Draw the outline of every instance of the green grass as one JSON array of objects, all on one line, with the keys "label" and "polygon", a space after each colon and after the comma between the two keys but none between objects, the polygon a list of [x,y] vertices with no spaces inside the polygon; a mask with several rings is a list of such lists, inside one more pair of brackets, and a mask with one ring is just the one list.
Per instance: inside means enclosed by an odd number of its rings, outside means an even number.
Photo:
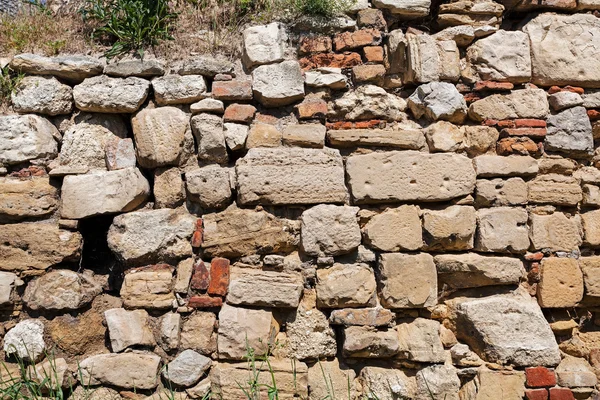
[{"label": "green grass", "polygon": [[9,66],[0,69],[0,108],[4,108],[9,106],[11,100],[11,96],[15,91],[21,80],[23,79],[24,75],[23,73],[16,73],[11,70]]}]

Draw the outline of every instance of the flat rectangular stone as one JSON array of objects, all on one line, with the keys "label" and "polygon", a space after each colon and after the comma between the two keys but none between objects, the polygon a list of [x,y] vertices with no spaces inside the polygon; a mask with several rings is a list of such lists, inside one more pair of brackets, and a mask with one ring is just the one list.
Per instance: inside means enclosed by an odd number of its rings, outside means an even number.
[{"label": "flat rectangular stone", "polygon": [[236,164],[238,199],[241,205],[264,204],[284,205],[293,204],[343,203],[347,196],[347,192],[344,181],[344,171],[342,158],[338,150],[328,149],[280,148],[276,149],[264,148],[254,148],[249,150],[246,156],[238,160]]},{"label": "flat rectangular stone", "polygon": [[298,307],[303,287],[303,279],[299,274],[293,273],[270,271],[263,271],[258,269],[248,268],[232,268],[231,279],[227,296],[227,303],[235,305],[293,308]]},{"label": "flat rectangular stone", "polygon": [[423,149],[426,145],[425,137],[422,131],[417,129],[388,130],[384,129],[351,129],[349,130],[331,130],[327,133],[328,141],[331,146],[338,147],[369,146],[379,146],[410,150],[418,150]]},{"label": "flat rectangular stone", "polygon": [[482,155],[474,158],[474,163],[477,173],[477,177],[496,177],[519,176],[528,176],[537,174],[539,170],[538,162],[533,158],[529,156],[522,156],[514,155],[508,156],[486,155]]},{"label": "flat rectangular stone", "polygon": [[465,288],[512,284],[517,285],[525,272],[523,264],[518,258],[489,256],[485,256],[474,253],[469,253],[465,254],[446,254],[434,256],[434,260],[437,268],[439,282],[452,288]]}]

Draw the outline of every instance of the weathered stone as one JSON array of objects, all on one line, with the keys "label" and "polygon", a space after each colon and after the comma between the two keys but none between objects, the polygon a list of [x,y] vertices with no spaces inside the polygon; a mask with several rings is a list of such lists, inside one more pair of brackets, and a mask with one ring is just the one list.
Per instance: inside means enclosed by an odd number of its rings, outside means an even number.
[{"label": "weathered stone", "polygon": [[386,326],[391,324],[395,317],[392,311],[379,307],[375,308],[345,309],[332,310],[330,317],[330,324],[335,325],[342,325],[349,326],[353,325],[366,326]]},{"label": "weathered stone", "polygon": [[444,27],[460,25],[469,25],[478,28],[478,33],[483,36],[488,35],[496,30],[502,21],[502,16],[504,8],[501,4],[491,1],[477,1],[465,0],[442,4],[440,6],[437,22],[440,27]]},{"label": "weathered stone", "polygon": [[564,213],[556,212],[550,215],[544,215],[532,214],[530,217],[530,237],[532,245],[534,249],[549,249],[553,251],[570,251],[577,250],[582,241],[582,230],[581,219],[578,217],[569,218]]},{"label": "weathered stone", "polygon": [[51,122],[44,118],[34,115],[6,115],[0,117],[0,164],[9,165],[16,164],[32,160],[54,158],[58,152],[58,147],[54,138],[59,136],[58,131]]},{"label": "weathered stone", "polygon": [[265,310],[240,308],[224,304],[219,313],[218,346],[219,358],[224,359],[242,359],[246,356],[248,347],[254,349],[254,354],[258,356],[266,354],[274,338],[276,331],[271,312]]},{"label": "weathered stone", "polygon": [[122,260],[130,264],[146,264],[154,262],[176,260],[192,255],[192,250],[189,240],[195,230],[196,218],[183,210],[160,209],[154,210],[133,212],[115,217],[108,233],[108,244],[111,250]]},{"label": "weathered stone", "polygon": [[589,211],[581,214],[581,218],[583,226],[584,232],[584,242],[589,245],[596,246],[600,245],[600,210],[595,210],[593,211]]},{"label": "weathered stone", "polygon": [[468,114],[470,118],[476,121],[482,121],[488,119],[502,120],[520,118],[545,118],[549,113],[549,106],[546,93],[543,89],[524,89],[520,90],[514,90],[509,94],[505,95],[501,94],[495,94],[476,101],[470,105]]},{"label": "weathered stone", "polygon": [[216,165],[211,165],[201,168],[188,171],[185,173],[186,181],[186,187],[189,199],[198,202],[202,207],[209,208],[221,208],[225,206],[229,203],[231,197],[230,178],[230,170]]},{"label": "weathered stone", "polygon": [[440,338],[440,323],[435,321],[422,318],[418,318],[413,321],[401,323],[395,328],[398,334],[399,349],[399,353],[397,357],[412,361],[434,363],[440,363],[444,362],[445,358],[444,348]]},{"label": "weathered stone", "polygon": [[82,236],[77,232],[59,229],[57,224],[45,222],[37,223],[24,223],[3,225],[0,231],[0,259],[2,259],[0,270],[11,271],[23,271],[31,269],[37,269],[42,270],[60,263],[78,260],[82,244]]},{"label": "weathered stone", "polygon": [[175,208],[183,204],[185,197],[185,190],[181,172],[179,168],[173,167],[175,168],[157,168],[154,172],[154,183],[153,190],[155,205],[156,208]]},{"label": "weathered stone", "polygon": [[123,139],[119,138],[113,138],[106,142],[105,149],[105,156],[106,166],[109,171],[118,170],[128,168],[134,168],[136,165],[136,155],[132,138],[127,138]]},{"label": "weathered stone", "polygon": [[14,56],[10,63],[11,69],[25,73],[35,75],[51,75],[68,80],[79,82],[85,79],[102,73],[104,66],[103,62],[94,57],[79,55],[65,55],[54,57],[46,57],[29,53],[25,53]]},{"label": "weathered stone", "polygon": [[89,357],[81,361],[79,365],[81,377],[80,378],[82,384],[91,385],[104,385],[115,386],[120,388],[141,390],[152,389],[158,385],[159,378],[160,357],[154,354],[140,353],[123,353],[121,354],[101,354]]},{"label": "weathered stone", "polygon": [[408,105],[415,117],[418,118],[424,117],[429,120],[435,121],[440,120],[446,120],[456,123],[462,123],[466,116],[467,110],[467,106],[463,96],[461,95],[453,84],[445,82],[431,82],[419,86],[415,91],[408,99]]},{"label": "weathered stone", "polygon": [[560,308],[575,307],[582,300],[584,292],[584,284],[583,275],[576,260],[568,258],[545,257],[541,263],[540,281],[538,285],[537,292],[538,301],[541,307],[548,308]]},{"label": "weathered stone", "polygon": [[231,272],[231,279],[226,300],[228,304],[238,305],[287,308],[297,308],[302,294],[303,280],[299,274],[295,273],[268,271],[264,271],[251,268],[233,268]]},{"label": "weathered stone", "polygon": [[173,278],[172,280],[173,268],[165,264],[157,264],[159,265],[129,270],[125,275],[123,283],[120,291],[120,295],[123,300],[124,306],[131,308],[161,309],[170,308],[175,298],[173,291]]},{"label": "weathered stone", "polygon": [[475,352],[471,351],[468,345],[458,343],[454,345],[450,350],[453,365],[463,367],[476,367],[480,366],[484,364],[484,362]]},{"label": "weathered stone", "polygon": [[278,64],[266,65],[262,65],[256,68],[252,73],[253,81],[253,93],[256,99],[263,105],[267,107],[278,107],[287,105],[304,98],[304,78],[301,72],[300,66],[297,61],[284,61]]},{"label": "weathered stone", "polygon": [[314,256],[335,256],[351,252],[359,246],[361,241],[361,234],[356,215],[358,211],[357,207],[327,205],[321,204],[304,211],[301,217],[302,224],[301,231],[302,248],[306,254]]},{"label": "weathered stone", "polygon": [[[323,360],[308,368],[308,374],[309,400],[322,400],[332,393],[349,393],[352,399],[357,396],[355,379],[356,375],[355,371],[342,363],[337,358],[331,361]],[[327,376],[327,381],[323,378]]]},{"label": "weathered stone", "polygon": [[22,281],[19,281],[16,274],[8,272],[4,272],[0,271],[0,306],[10,304],[15,287],[20,283],[22,284]]},{"label": "weathered stone", "polygon": [[178,347],[180,342],[181,314],[172,312],[171,313],[167,313],[160,318],[160,333],[158,341],[164,351],[169,351],[176,350]]},{"label": "weathered stone", "polygon": [[517,285],[521,279],[525,276],[525,270],[522,263],[519,259],[506,257],[486,256],[480,255],[476,253],[468,253],[466,254],[448,254],[436,255],[434,259],[437,269],[439,282],[443,285],[447,285],[452,288],[464,288],[503,285]]},{"label": "weathered stone", "polygon": [[51,360],[48,359],[41,363],[27,367],[27,376],[39,384],[41,389],[45,392],[55,390],[59,388],[68,389],[77,384],[68,368],[67,361],[63,358],[56,357]]},{"label": "weathered stone", "polygon": [[61,83],[54,77],[30,76],[25,76],[19,83],[11,96],[11,100],[14,110],[20,113],[32,113],[45,114],[53,116],[63,114],[69,114],[73,107],[73,96],[71,87]]},{"label": "weathered stone", "polygon": [[341,52],[353,49],[357,49],[366,46],[378,45],[381,41],[381,32],[377,29],[363,28],[365,29],[351,30],[336,34],[333,39],[334,48],[336,52]]},{"label": "weathered stone", "polygon": [[426,147],[426,141],[422,130],[418,129],[400,129],[396,130],[384,129],[353,129],[347,130],[329,130],[327,136],[329,145],[333,147],[352,147],[357,146],[361,147],[366,146],[384,147],[411,150],[419,150]]},{"label": "weathered stone", "polygon": [[392,151],[388,152],[349,156],[346,163],[346,170],[353,199],[357,203],[376,203],[394,201],[408,201],[412,200],[427,201],[442,201],[469,194],[473,191],[475,184],[475,173],[470,159],[458,154],[426,154],[414,151]]},{"label": "weathered stone", "polygon": [[211,391],[211,386],[210,377],[206,377],[199,382],[194,386],[190,388],[186,389],[186,393],[190,398],[195,399],[200,399],[205,398],[210,395]]},{"label": "weathered stone", "polygon": [[305,82],[307,86],[322,88],[328,88],[336,90],[343,89],[348,85],[348,80],[346,76],[341,73],[341,68],[320,68],[314,71],[307,71],[305,74]]},{"label": "weathered stone", "polygon": [[37,362],[43,356],[46,346],[44,339],[44,326],[41,321],[33,319],[26,319],[18,323],[4,335],[3,342],[3,349],[7,356],[15,356],[25,361]]},{"label": "weathered stone", "polygon": [[231,74],[234,70],[234,64],[228,60],[210,55],[205,56],[198,56],[185,59],[180,66],[177,73],[181,75],[201,75],[209,77],[214,77],[220,74]]},{"label": "weathered stone", "polygon": [[581,257],[579,260],[579,265],[582,271],[585,285],[585,292],[586,296],[596,297],[600,297],[600,257],[596,256],[590,257]]},{"label": "weathered stone", "polygon": [[596,207],[600,207],[600,187],[594,185],[584,184],[582,187],[583,197],[582,201],[584,205]]},{"label": "weathered stone", "polygon": [[223,126],[223,119],[215,115],[203,113],[192,117],[191,121],[191,125],[198,147],[198,159],[206,161],[220,163],[226,162],[228,158],[226,148],[225,136]]},{"label": "weathered stone", "polygon": [[556,369],[557,382],[560,386],[572,388],[585,387],[594,387],[597,383],[597,378],[591,365],[584,359],[567,355],[559,364]]},{"label": "weathered stone", "polygon": [[392,357],[398,354],[399,348],[398,336],[395,330],[378,330],[372,327],[358,326],[351,326],[344,329],[344,334],[343,353],[346,357],[355,358],[385,358]]},{"label": "weathered stone", "polygon": [[244,46],[243,61],[247,68],[259,65],[277,62],[283,60],[284,54],[285,31],[281,28],[279,23],[274,22],[268,25],[254,26],[250,27],[244,30],[243,35]]},{"label": "weathered stone", "polygon": [[78,309],[90,303],[94,297],[102,292],[102,287],[91,277],[68,270],[55,270],[35,279],[28,284],[22,299],[27,305],[27,307],[33,310],[73,310]]},{"label": "weathered stone", "polygon": [[422,369],[416,373],[417,393],[418,398],[425,398],[430,397],[451,400],[459,400],[459,390],[461,387],[461,382],[457,373],[457,369],[450,365],[433,365]]},{"label": "weathered stone", "polygon": [[245,147],[247,136],[248,138],[249,128],[245,125],[234,123],[224,123],[224,133],[225,139],[227,146],[231,151],[235,151],[243,149]]},{"label": "weathered stone", "polygon": [[520,176],[528,176],[537,174],[539,167],[537,161],[533,158],[529,156],[522,156],[514,155],[508,156],[482,155],[474,158],[474,165],[477,172],[477,177],[497,177]]},{"label": "weathered stone", "polygon": [[451,206],[441,210],[423,210],[423,236],[428,249],[433,250],[467,250],[473,248],[476,225],[476,213],[474,207],[462,206]]},{"label": "weathered stone", "polygon": [[463,340],[481,357],[487,361],[499,363],[510,363],[517,366],[527,366],[534,365],[553,366],[558,364],[560,360],[560,353],[554,336],[537,302],[526,294],[515,296],[506,296],[498,295],[476,299],[466,300],[458,305],[457,335],[459,339]]},{"label": "weathered stone", "polygon": [[408,373],[398,369],[369,366],[365,366],[360,373],[360,378],[363,388],[363,395],[370,396],[382,400],[393,400],[405,398],[415,398],[416,394],[416,381],[414,374]]},{"label": "weathered stone", "polygon": [[120,170],[68,176],[64,179],[61,192],[62,196],[61,217],[69,219],[79,219],[99,215],[130,211],[136,208],[146,200],[150,193],[149,183],[137,168],[129,168]]},{"label": "weathered stone", "polygon": [[46,216],[53,213],[58,208],[58,191],[55,185],[51,184],[47,176],[45,177],[32,177],[25,179],[5,177],[0,177],[0,222],[18,221],[30,218],[37,218]]},{"label": "weathered stone", "polygon": [[89,388],[79,385],[72,393],[68,400],[122,400],[122,398],[116,390],[104,387]]},{"label": "weathered stone", "polygon": [[276,126],[265,123],[253,123],[247,136],[245,147],[248,149],[259,147],[280,147],[282,143],[282,133]]},{"label": "weathered stone", "polygon": [[528,215],[527,211],[522,208],[497,207],[486,209],[481,209],[477,210],[478,232],[476,243],[476,250],[487,252],[514,253],[524,253],[529,247],[529,236],[527,227]]},{"label": "weathered stone", "polygon": [[131,123],[136,145],[137,155],[138,161],[143,168],[153,168],[170,165],[178,165],[181,157],[184,145],[186,133],[190,131],[189,117],[182,111],[174,107],[161,107],[153,109],[146,108],[139,112],[132,118]]},{"label": "weathered stone", "polygon": [[110,309],[104,312],[110,338],[111,346],[113,352],[121,352],[127,348],[138,346],[154,346],[156,343],[149,325],[149,314],[144,310],[139,310],[127,311],[121,308]]},{"label": "weathered stone", "polygon": [[459,63],[460,57],[458,48],[456,44],[453,40],[438,40],[434,37],[426,34],[414,35],[416,34],[406,34],[407,46],[407,67],[404,79],[406,82],[421,83],[444,80],[451,81],[457,81],[460,76],[460,67]]},{"label": "weathered stone", "polygon": [[250,149],[246,156],[236,161],[238,200],[242,205],[260,204],[304,204],[327,203],[343,203],[346,197],[342,159],[338,150],[328,149],[308,149],[298,148],[276,149],[257,149]]},{"label": "weathered stone", "polygon": [[215,330],[217,323],[217,318],[215,314],[210,312],[194,312],[183,324],[181,335],[181,348],[189,348],[208,356],[217,351],[217,334]]},{"label": "weathered stone", "polygon": [[568,91],[563,91],[554,93],[549,96],[549,103],[551,108],[556,111],[560,111],[567,108],[583,105],[583,100],[581,96],[577,93],[572,92]]},{"label": "weathered stone", "polygon": [[289,125],[285,127],[282,133],[282,141],[285,146],[293,146],[313,148],[322,148],[324,145],[326,130],[325,126],[321,124],[301,124],[297,125]]},{"label": "weathered stone", "polygon": [[131,76],[144,77],[148,77],[161,76],[166,72],[163,64],[160,60],[144,58],[146,59],[126,59],[107,64],[104,68],[104,74],[117,77],[127,77]]},{"label": "weathered stone", "polygon": [[388,209],[383,212],[372,217],[363,229],[366,243],[376,249],[383,251],[416,250],[422,247],[423,241],[421,230],[421,223],[419,215],[419,210],[416,206],[404,205],[397,208],[392,208]]},{"label": "weathered stone", "polygon": [[253,93],[252,92],[252,82],[247,79],[235,79],[237,80],[225,81],[214,81],[212,85],[211,92],[212,96],[216,99],[226,101],[237,101],[252,100]]},{"label": "weathered stone", "polygon": [[561,15],[549,13],[539,15],[524,26],[522,30],[530,36],[533,75],[532,79],[533,83],[544,86],[569,84],[584,87],[600,87],[600,66],[596,48],[598,41],[597,34],[600,30],[600,22],[590,15],[581,14],[569,15]]},{"label": "weathered stone", "polygon": [[406,119],[405,112],[407,105],[406,101],[400,97],[386,92],[383,88],[373,85],[362,85],[351,91],[347,92],[342,96],[331,103],[328,115],[334,118],[350,120],[367,120],[380,118],[389,121],[400,121]]},{"label": "weathered stone", "polygon": [[438,32],[433,35],[436,40],[454,40],[458,47],[467,47],[475,38],[475,30],[473,26],[467,25],[459,25],[457,26],[452,26],[444,29]]},{"label": "weathered stone", "polygon": [[190,387],[197,383],[200,379],[210,367],[212,363],[211,359],[194,351],[194,350],[187,349],[182,352],[172,361],[167,364],[166,368],[162,373],[163,377],[176,386],[183,387]]},{"label": "weathered stone", "polygon": [[409,2],[405,2],[397,0],[374,0],[373,5],[378,8],[390,10],[391,13],[398,15],[403,18],[414,18],[423,17],[428,15],[431,4],[430,0],[417,0]]},{"label": "weathered stone", "polygon": [[223,101],[210,98],[206,98],[190,105],[190,112],[193,114],[203,113],[204,112],[218,114],[223,114],[225,110]]},{"label": "weathered stone", "polygon": [[380,255],[379,264],[380,301],[385,308],[419,308],[432,306],[437,303],[437,277],[435,265],[432,256],[426,253],[414,254],[389,253]]},{"label": "weathered stone", "polygon": [[152,86],[154,91],[155,99],[158,105],[185,104],[191,104],[206,97],[206,85],[204,77],[200,75],[166,75],[152,80]]},{"label": "weathered stone", "polygon": [[578,182],[575,178],[567,176],[555,174],[550,174],[546,175],[540,175],[528,182],[528,199],[530,203],[551,204],[562,206],[576,206],[582,199],[582,190]]},{"label": "weathered stone", "polygon": [[588,156],[592,154],[594,148],[593,143],[592,127],[584,107],[573,107],[548,117],[547,122],[548,126],[547,133],[544,145],[546,150],[561,152],[573,157],[582,156]]},{"label": "weathered stone", "polygon": [[492,400],[498,398],[498,393],[502,393],[502,396],[507,399],[522,399],[525,394],[525,374],[521,371],[495,371],[483,368],[478,370],[477,375],[477,379],[478,385],[477,392],[473,394],[476,400]]},{"label": "weathered stone", "polygon": [[431,152],[454,152],[462,150],[466,139],[464,130],[449,122],[443,121],[439,121],[430,125],[424,130],[429,148]]},{"label": "weathered stone", "polygon": [[477,156],[495,149],[499,134],[498,130],[494,127],[480,126],[464,126],[460,129],[464,130],[465,135],[464,150],[471,156]]},{"label": "weathered stone", "polygon": [[350,307],[373,306],[376,304],[376,283],[373,271],[370,267],[364,264],[343,264],[337,263],[329,268],[317,270],[317,282],[316,286],[318,306],[324,308],[345,308]]},{"label": "weathered stone", "polygon": [[90,112],[109,113],[132,113],[137,111],[148,95],[150,87],[150,83],[145,79],[133,77],[125,78],[113,78],[103,75],[85,79],[81,84],[77,85],[73,88],[73,97],[76,107],[81,110]]}]

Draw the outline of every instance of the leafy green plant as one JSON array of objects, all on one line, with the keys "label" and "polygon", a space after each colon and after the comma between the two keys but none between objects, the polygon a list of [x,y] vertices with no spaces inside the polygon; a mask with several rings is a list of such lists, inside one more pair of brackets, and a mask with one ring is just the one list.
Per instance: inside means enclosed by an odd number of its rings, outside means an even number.
[{"label": "leafy green plant", "polygon": [[330,18],[337,16],[347,11],[354,2],[354,0],[291,0],[294,8],[299,14],[308,16]]},{"label": "leafy green plant", "polygon": [[156,45],[163,40],[172,40],[171,32],[173,23],[177,19],[177,15],[170,10],[168,0],[86,0],[85,4],[80,11],[85,22],[96,24],[92,31],[92,38],[106,41],[113,46],[104,54],[109,58],[131,52],[135,52],[142,57],[145,48]]},{"label": "leafy green plant", "polygon": [[23,73],[17,73],[8,66],[0,69],[0,105],[8,105],[10,102],[11,96],[15,91],[21,80],[23,79],[24,75]]}]

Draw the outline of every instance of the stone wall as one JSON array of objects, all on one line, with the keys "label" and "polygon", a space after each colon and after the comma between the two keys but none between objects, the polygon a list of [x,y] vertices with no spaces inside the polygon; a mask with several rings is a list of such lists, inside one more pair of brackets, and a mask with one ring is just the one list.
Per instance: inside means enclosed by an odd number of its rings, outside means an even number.
[{"label": "stone wall", "polygon": [[[241,400],[251,372],[247,354],[269,355],[280,399],[438,399],[443,400],[598,399],[597,376],[600,372],[600,266],[600,156],[594,139],[600,138],[600,21],[592,11],[600,6],[595,0],[461,1],[432,6],[429,1],[362,0],[349,15],[308,29],[304,20],[293,28],[276,23],[244,30],[244,58],[234,61],[199,55],[173,65],[152,59],[111,62],[89,56],[44,57],[23,53],[10,60],[11,67],[26,74],[12,97],[14,114],[0,116],[0,331],[4,378],[19,357],[36,364],[37,377],[53,366],[70,399],[84,399],[87,385],[94,387],[96,399],[157,399],[173,388],[178,398],[203,398],[210,389],[216,399]],[[273,385],[267,366],[259,362],[261,384]]]}]

